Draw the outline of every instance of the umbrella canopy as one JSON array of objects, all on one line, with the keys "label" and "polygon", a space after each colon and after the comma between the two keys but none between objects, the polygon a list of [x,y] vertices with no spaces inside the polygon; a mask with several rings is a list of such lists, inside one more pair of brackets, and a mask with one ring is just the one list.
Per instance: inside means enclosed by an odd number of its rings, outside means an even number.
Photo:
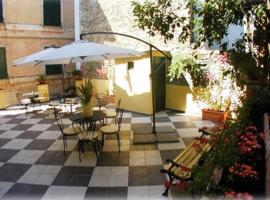
[{"label": "umbrella canopy", "polygon": [[39,60],[45,56],[55,51],[57,49],[51,47],[35,53],[25,57],[18,59],[14,61],[13,60],[13,65],[17,65],[32,64],[38,64]]},{"label": "umbrella canopy", "polygon": [[79,41],[66,45],[65,45],[50,52],[42,56],[35,60],[37,63],[46,64],[66,64],[78,62],[82,62],[98,60],[102,60],[119,58],[137,56],[144,54],[144,53],[137,51],[129,49],[117,47],[114,47],[102,44],[84,41]]}]

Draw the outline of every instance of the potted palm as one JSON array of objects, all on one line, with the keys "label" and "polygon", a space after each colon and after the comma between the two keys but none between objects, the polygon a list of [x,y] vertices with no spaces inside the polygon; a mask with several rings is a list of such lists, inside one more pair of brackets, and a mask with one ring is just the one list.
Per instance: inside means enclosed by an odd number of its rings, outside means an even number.
[{"label": "potted palm", "polygon": [[47,77],[44,75],[43,74],[39,75],[39,76],[36,80],[38,81],[40,85],[48,83],[47,82]]},{"label": "potted palm", "polygon": [[82,96],[81,97],[81,104],[83,109],[83,113],[84,117],[91,117],[93,113],[93,106],[91,102],[91,100],[93,93],[93,86],[90,80],[88,79],[87,79],[84,84],[81,85],[78,89]]}]

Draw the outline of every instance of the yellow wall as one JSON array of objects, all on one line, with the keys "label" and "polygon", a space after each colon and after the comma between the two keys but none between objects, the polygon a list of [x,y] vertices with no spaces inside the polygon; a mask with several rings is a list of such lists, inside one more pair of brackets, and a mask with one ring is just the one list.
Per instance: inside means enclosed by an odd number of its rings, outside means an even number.
[{"label": "yellow wall", "polygon": [[[92,85],[93,83],[93,88],[95,93],[104,93],[106,95],[109,88],[109,81],[107,80],[101,80],[95,79],[91,79]],[[81,86],[83,84],[84,80],[76,80],[75,82],[76,88]],[[77,90],[77,94],[80,95],[78,89]]]},{"label": "yellow wall", "polygon": [[38,85],[37,88],[37,92],[38,90],[39,97],[43,97],[46,99],[44,100],[49,100],[50,99],[49,96],[49,88],[48,84],[41,84],[43,85]]},{"label": "yellow wall", "polygon": [[103,80],[93,79],[91,80],[94,88],[94,91],[97,93],[102,93],[107,94],[107,92],[109,88],[109,81],[107,80]]},{"label": "yellow wall", "polygon": [[[117,99],[121,99],[121,107],[128,110],[136,112],[148,114],[152,114],[152,98],[150,72],[151,74],[150,65],[150,60],[148,56],[132,58],[120,59],[115,59],[115,81],[114,79],[115,87],[115,94]],[[128,71],[127,64],[128,61],[134,61],[134,69]]]},{"label": "yellow wall", "polygon": [[5,104],[4,99],[5,99],[4,94],[4,90],[0,90],[0,109],[1,109],[5,108]]},{"label": "yellow wall", "polygon": [[187,98],[186,98],[188,94],[191,94],[191,90],[190,90],[189,86],[183,86],[170,84],[166,84],[166,106],[169,110],[170,109],[182,111],[186,111],[187,106],[186,103]]}]

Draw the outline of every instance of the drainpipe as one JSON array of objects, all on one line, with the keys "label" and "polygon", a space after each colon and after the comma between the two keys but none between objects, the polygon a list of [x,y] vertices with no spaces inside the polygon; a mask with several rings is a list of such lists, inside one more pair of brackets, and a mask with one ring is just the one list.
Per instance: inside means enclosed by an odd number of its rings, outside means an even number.
[{"label": "drainpipe", "polygon": [[[74,0],[74,27],[75,41],[81,40],[80,39],[80,0]],[[80,70],[81,64],[82,63],[76,63],[76,69],[79,70]]]}]

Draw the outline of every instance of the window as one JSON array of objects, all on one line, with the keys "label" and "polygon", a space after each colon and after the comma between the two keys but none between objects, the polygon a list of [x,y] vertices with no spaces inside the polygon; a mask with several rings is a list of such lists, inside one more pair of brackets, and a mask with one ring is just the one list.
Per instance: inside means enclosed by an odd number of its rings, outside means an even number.
[{"label": "window", "polygon": [[44,21],[44,25],[53,26],[61,26],[61,1],[59,0],[44,0],[43,3],[43,9]]},{"label": "window", "polygon": [[2,0],[0,0],[0,23],[3,22],[3,11]]},{"label": "window", "polygon": [[129,70],[135,69],[134,68],[134,62],[129,62],[127,63],[128,69]]},{"label": "window", "polygon": [[[45,69],[46,75],[58,75],[63,73],[63,69],[61,64],[55,64],[51,65],[45,65]],[[46,49],[50,47],[58,48],[58,46],[52,45],[47,45],[49,46],[45,46],[44,49]]]},{"label": "window", "polygon": [[9,77],[7,75],[7,69],[6,54],[6,49],[2,47],[0,47],[0,78],[5,78]]},{"label": "window", "polygon": [[48,65],[44,66],[46,67],[46,75],[55,75],[62,74],[62,66],[61,64],[57,64],[55,65]]}]

